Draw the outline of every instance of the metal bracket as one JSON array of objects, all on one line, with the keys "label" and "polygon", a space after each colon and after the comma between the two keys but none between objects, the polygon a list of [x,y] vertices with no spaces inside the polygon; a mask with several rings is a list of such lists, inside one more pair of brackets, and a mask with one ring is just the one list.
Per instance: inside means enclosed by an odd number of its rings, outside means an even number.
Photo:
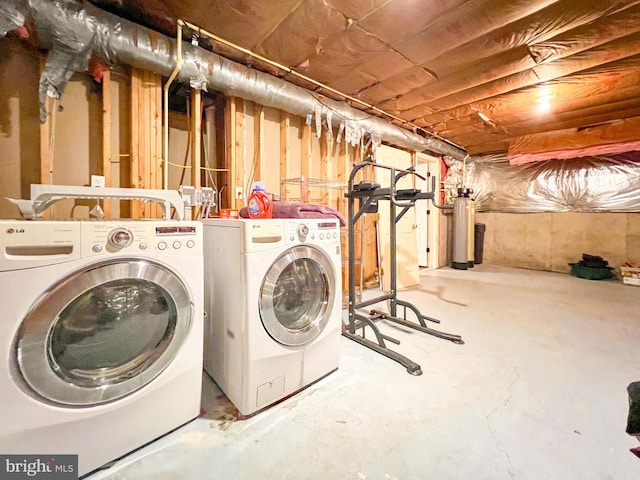
[{"label": "metal bracket", "polygon": [[177,220],[184,220],[184,203],[178,192],[171,190],[123,188],[107,187],[95,187],[60,185],[31,184],[31,200],[7,198],[18,207],[23,218],[30,220],[38,219],[50,206],[59,201],[66,199],[109,199],[149,201],[159,203],[163,208],[165,219],[170,219],[173,206]]}]

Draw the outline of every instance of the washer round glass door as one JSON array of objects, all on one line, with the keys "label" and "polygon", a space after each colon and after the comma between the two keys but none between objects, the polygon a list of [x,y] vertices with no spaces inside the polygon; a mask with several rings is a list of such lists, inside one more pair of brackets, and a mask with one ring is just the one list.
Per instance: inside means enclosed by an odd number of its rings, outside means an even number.
[{"label": "washer round glass door", "polygon": [[16,351],[18,367],[27,384],[38,394],[48,400],[65,405],[88,406],[109,402],[132,393],[150,382],[170,364],[188,333],[192,320],[193,310],[188,289],[176,274],[161,264],[144,259],[119,259],[98,263],[72,273],[57,283],[40,297],[24,318],[18,331],[16,342]]},{"label": "washer round glass door", "polygon": [[260,317],[264,327],[270,336],[279,343],[289,346],[298,346],[306,344],[318,337],[329,321],[336,295],[336,286],[334,270],[330,260],[318,249],[307,246],[295,246],[285,252],[276,259],[264,277],[260,293],[259,307]]}]

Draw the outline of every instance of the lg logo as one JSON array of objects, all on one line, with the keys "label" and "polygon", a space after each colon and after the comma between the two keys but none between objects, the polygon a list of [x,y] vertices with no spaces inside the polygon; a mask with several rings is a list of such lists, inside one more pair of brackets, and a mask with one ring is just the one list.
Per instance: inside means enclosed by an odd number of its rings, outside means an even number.
[{"label": "lg logo", "polygon": [[25,231],[25,230],[21,228],[17,229],[12,228],[8,228],[6,231],[7,234],[24,233]]}]

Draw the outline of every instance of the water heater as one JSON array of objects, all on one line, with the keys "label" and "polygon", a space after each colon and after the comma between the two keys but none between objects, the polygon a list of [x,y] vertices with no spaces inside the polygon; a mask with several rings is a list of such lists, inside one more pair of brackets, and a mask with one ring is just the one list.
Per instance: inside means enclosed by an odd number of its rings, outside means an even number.
[{"label": "water heater", "polygon": [[[474,190],[467,188],[459,188],[457,197],[454,199],[453,210],[452,249],[452,267],[456,269],[468,269],[470,260],[469,253],[469,240],[470,234],[473,234],[473,230],[470,226],[472,209],[473,209],[473,201],[470,197]],[[473,262],[473,256],[470,261]],[[474,251],[472,246],[471,251]]]}]

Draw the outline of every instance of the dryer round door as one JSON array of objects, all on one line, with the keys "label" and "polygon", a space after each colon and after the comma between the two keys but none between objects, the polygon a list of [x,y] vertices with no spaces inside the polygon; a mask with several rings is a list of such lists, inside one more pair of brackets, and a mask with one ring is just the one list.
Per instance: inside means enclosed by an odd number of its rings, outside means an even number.
[{"label": "dryer round door", "polygon": [[271,266],[264,277],[260,291],[259,310],[261,321],[268,334],[276,341],[286,346],[299,346],[307,344],[319,336],[329,321],[337,293],[334,268],[326,255],[316,248],[305,246],[295,246],[280,255]]},{"label": "dryer round door", "polygon": [[17,365],[26,383],[44,399],[63,405],[90,406],[107,402],[123,397],[143,387],[154,379],[172,362],[189,331],[193,318],[193,307],[188,289],[179,277],[167,267],[155,262],[138,258],[112,260],[94,264],[70,274],[43,293],[25,316],[19,328],[15,342]]}]

